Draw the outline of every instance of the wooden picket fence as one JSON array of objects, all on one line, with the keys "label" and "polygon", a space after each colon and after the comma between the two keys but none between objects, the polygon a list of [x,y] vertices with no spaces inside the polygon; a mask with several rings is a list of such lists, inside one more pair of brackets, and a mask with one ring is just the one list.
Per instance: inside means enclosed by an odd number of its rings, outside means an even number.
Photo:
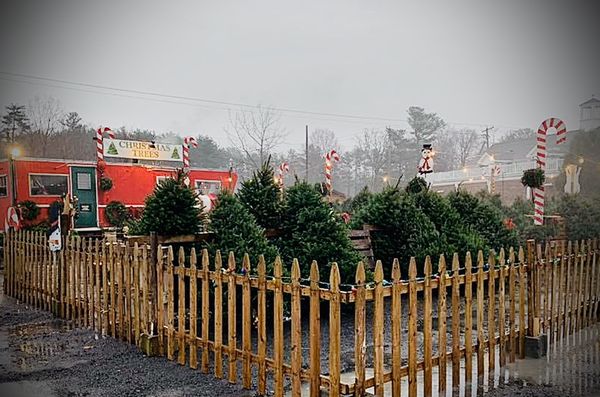
[{"label": "wooden picket fence", "polygon": [[[392,395],[427,396],[464,387],[468,390],[487,381],[491,386],[501,367],[525,355],[526,337],[543,337],[551,344],[599,320],[600,282],[597,241],[535,243],[531,240],[525,248],[466,257],[461,261],[457,254],[447,261],[442,255],[435,263],[428,256],[418,276],[416,260],[410,260],[408,275],[401,274],[399,261],[393,263],[391,274],[385,279],[382,263],[377,261],[373,275],[368,280],[362,262],[358,266],[354,285],[341,284],[337,264],[332,265],[329,280],[320,281],[318,264],[312,262],[309,275],[301,275],[299,262],[294,261],[288,273],[279,259],[275,261],[272,274],[267,274],[265,260],[251,263],[247,255],[240,261],[231,254],[224,259],[218,252],[212,259],[206,250],[173,251],[172,247],[158,247],[155,264],[149,247],[69,237],[62,252],[54,255],[48,252],[45,235],[28,232],[10,233],[5,240],[6,294],[102,333],[142,346],[155,340],[157,353],[201,371],[257,391],[260,396],[271,390],[280,397],[286,390],[299,397],[303,388],[316,397],[325,389],[330,395],[365,395],[367,389],[378,397],[391,390]],[[353,351],[342,350],[342,324],[352,324]],[[416,382],[420,372],[423,382]]]}]

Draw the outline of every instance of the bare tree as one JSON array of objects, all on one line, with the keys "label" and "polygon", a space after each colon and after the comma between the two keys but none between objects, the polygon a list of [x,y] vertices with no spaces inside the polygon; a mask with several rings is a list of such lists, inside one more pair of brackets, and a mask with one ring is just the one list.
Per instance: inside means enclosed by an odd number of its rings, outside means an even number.
[{"label": "bare tree", "polygon": [[41,98],[36,96],[30,103],[28,107],[28,112],[31,128],[29,143],[31,154],[45,156],[47,152],[47,147],[50,142],[51,137],[61,131],[62,127],[61,121],[64,121],[64,112],[60,103],[55,97],[47,97]]},{"label": "bare tree", "polygon": [[453,136],[454,145],[456,154],[456,159],[460,168],[464,167],[466,163],[470,156],[474,154],[475,150],[477,147],[479,140],[479,134],[474,130],[470,129],[466,129],[461,131],[454,131]]},{"label": "bare tree", "polygon": [[379,188],[382,184],[385,172],[384,171],[389,158],[389,142],[388,135],[385,131],[369,130],[365,130],[356,145],[351,154],[351,160],[354,164],[357,170],[357,176],[365,182],[362,186],[367,185],[373,190]]},{"label": "bare tree", "polygon": [[337,152],[341,152],[341,148],[337,139],[334,132],[328,129],[315,129],[310,133],[310,137],[309,144],[314,147],[323,155],[334,148]]},{"label": "bare tree", "polygon": [[243,153],[244,157],[243,161],[249,166],[254,168],[258,168],[266,161],[268,157],[281,142],[286,135],[284,128],[280,124],[280,115],[272,109],[258,106],[256,110],[250,110],[242,109],[229,115],[229,127],[225,129],[233,146]]}]

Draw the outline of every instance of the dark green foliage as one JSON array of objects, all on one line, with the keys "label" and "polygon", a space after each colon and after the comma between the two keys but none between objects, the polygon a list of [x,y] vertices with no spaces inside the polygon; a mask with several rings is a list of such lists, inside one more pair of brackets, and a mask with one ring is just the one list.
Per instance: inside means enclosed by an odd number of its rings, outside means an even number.
[{"label": "dark green foliage", "polygon": [[129,218],[129,212],[123,203],[119,201],[110,201],[105,210],[105,215],[109,223],[113,226],[122,227]]},{"label": "dark green foliage", "polygon": [[259,225],[267,229],[279,227],[281,217],[282,201],[280,187],[275,183],[274,176],[274,171],[267,161],[259,170],[255,171],[252,178],[243,182],[241,188],[237,194],[241,202],[254,217]]},{"label": "dark green foliage", "polygon": [[[534,212],[534,207],[531,201],[519,198],[514,201],[510,207],[504,207],[504,213],[506,218],[511,219],[515,227],[515,231],[519,237],[519,244],[524,245],[527,239],[537,239],[539,242],[557,235],[558,231],[554,223],[547,219],[543,226],[538,226],[534,225],[532,216]],[[553,213],[552,207],[554,207],[553,202],[549,201],[546,207],[546,211],[549,215]]]},{"label": "dark green foliage", "polygon": [[428,190],[428,186],[426,180],[418,176],[413,178],[413,179],[409,181],[405,189],[406,193],[416,194]]},{"label": "dark green foliage", "polygon": [[487,246],[498,251],[502,247],[507,248],[511,246],[516,246],[518,242],[518,237],[516,232],[507,229],[504,223],[504,216],[502,212],[502,208],[497,208],[488,202],[481,200],[475,196],[463,191],[459,191],[447,195],[451,205],[458,213],[462,222],[480,235]]},{"label": "dark green foliage", "polygon": [[529,169],[524,171],[521,179],[521,183],[525,186],[532,188],[540,188],[544,184],[545,178],[545,174],[543,170],[539,168],[535,168],[533,169]]},{"label": "dark green foliage", "polygon": [[222,191],[218,197],[216,205],[210,213],[210,230],[215,233],[214,240],[209,246],[213,254],[220,249],[225,261],[229,252],[233,252],[239,265],[245,253],[249,253],[252,269],[255,269],[258,263],[258,259],[261,254],[265,256],[268,271],[271,275],[273,264],[278,253],[276,248],[270,244],[264,235],[264,229],[258,225],[254,217],[238,198],[227,191]]},{"label": "dark green foliage", "polygon": [[180,171],[176,179],[168,178],[160,182],[151,195],[146,198],[145,205],[145,209],[140,224],[140,231],[144,234],[148,234],[152,231],[156,231],[159,235],[170,236],[188,234],[193,234],[199,232],[203,223],[205,217],[195,192],[191,189],[185,186],[183,182],[184,176]]},{"label": "dark green foliage", "polygon": [[426,255],[434,255],[440,251],[440,236],[435,226],[423,212],[417,206],[412,195],[402,194],[396,188],[388,187],[380,193],[375,194],[356,216],[356,223],[373,225],[383,230],[372,232],[372,240],[375,257],[383,262],[386,274],[390,274],[393,258],[399,258],[403,274],[406,274],[410,257],[415,256],[421,264]]},{"label": "dark green foliage", "polygon": [[18,207],[19,207],[22,219],[28,221],[33,221],[38,217],[40,213],[40,209],[38,205],[34,202],[30,200],[26,200],[18,203]]},{"label": "dark green foliage", "polygon": [[565,195],[555,202],[555,209],[558,214],[564,217],[567,236],[570,240],[578,240],[592,238],[597,238],[600,234],[600,198],[589,199],[578,195]]},{"label": "dark green foliage", "polygon": [[286,191],[282,226],[283,235],[279,242],[280,249],[287,264],[296,257],[300,263],[302,275],[306,277],[309,273],[311,262],[315,259],[319,265],[321,280],[328,281],[330,269],[332,262],[337,262],[343,283],[354,281],[356,267],[360,257],[353,247],[348,235],[347,227],[329,205],[323,201],[321,194],[316,188],[304,182],[298,182]]},{"label": "dark green foliage", "polygon": [[463,258],[467,251],[474,253],[481,249],[487,252],[486,242],[476,231],[467,224],[462,221],[459,214],[446,197],[434,192],[423,191],[413,196],[417,206],[429,219],[434,224],[436,229],[440,235],[439,245],[440,253],[444,253],[448,257],[457,252]]},{"label": "dark green foliage", "polygon": [[367,204],[368,200],[372,197],[373,193],[369,190],[367,186],[365,186],[353,197],[348,199],[340,206],[339,210],[347,212],[354,214],[358,212],[360,208]]}]

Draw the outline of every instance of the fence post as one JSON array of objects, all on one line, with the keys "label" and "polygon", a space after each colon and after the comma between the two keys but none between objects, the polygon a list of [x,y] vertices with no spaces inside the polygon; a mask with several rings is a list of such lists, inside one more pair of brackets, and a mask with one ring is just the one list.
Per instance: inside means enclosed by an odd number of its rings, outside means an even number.
[{"label": "fence post", "polygon": [[446,322],[447,312],[446,298],[447,294],[447,274],[445,256],[442,254],[439,259],[438,268],[439,281],[438,282],[438,351],[439,363],[438,361],[439,375],[438,390],[440,394],[445,393],[446,391],[447,346]]},{"label": "fence post", "polygon": [[458,254],[454,252],[452,264],[452,342],[452,382],[453,390],[460,386],[460,308],[460,300],[459,267],[460,267]]},{"label": "fence post", "polygon": [[498,303],[498,328],[499,342],[498,346],[499,352],[499,365],[501,368],[505,366],[506,362],[506,346],[505,323],[506,322],[505,313],[506,306],[505,295],[506,271],[505,254],[504,248],[501,247],[499,259],[499,280]]},{"label": "fence post", "polygon": [[[432,395],[432,344],[433,340],[432,335],[432,296],[431,281],[432,265],[430,256],[427,256],[425,260],[424,273],[424,300],[423,325],[424,363],[424,371],[423,375],[424,379],[424,396],[429,397]],[[398,378],[398,384],[396,392],[394,395],[399,395],[400,391],[400,382]],[[395,317],[401,318],[401,311]]]},{"label": "fence post", "polygon": [[[379,397],[383,395],[384,391],[383,374],[383,363],[384,359],[383,354],[384,313],[383,280],[384,279],[382,263],[378,260],[376,263],[374,278],[375,287],[374,294],[373,338],[374,342],[374,360],[373,364],[374,368],[375,388],[375,396]],[[409,337],[410,335],[410,327],[409,329]],[[410,368],[410,360],[409,362],[409,370]]]},{"label": "fence post", "polygon": [[[266,263],[263,255],[260,255],[257,271],[258,275],[258,311],[257,315],[258,323],[258,388],[258,394],[262,396],[266,394],[266,344],[267,340],[266,325]],[[220,288],[219,284],[217,284],[217,288]],[[215,361],[218,361],[216,357]]]},{"label": "fence post", "polygon": [[[178,254],[178,265],[177,269],[178,283],[178,309],[177,313],[178,319],[178,328],[177,332],[178,344],[178,363],[181,365],[185,365],[186,359],[186,346],[185,323],[186,318],[185,301],[186,296],[185,279],[185,253],[183,247],[180,247]],[[138,288],[136,288],[136,310],[138,306],[137,302],[139,293]],[[139,321],[136,320],[136,331],[140,331],[138,327]],[[136,337],[136,345],[137,343],[137,335]],[[136,275],[136,282],[138,278]]]},{"label": "fence post", "polygon": [[[417,326],[416,322],[417,318],[417,303],[418,299],[417,294],[417,282],[416,278],[417,274],[415,257],[411,257],[409,265],[409,312],[408,337],[409,341],[408,348],[408,389],[410,397],[416,397],[418,391],[417,386]],[[383,384],[381,384],[381,395],[383,395]],[[383,295],[381,299],[383,302]],[[440,386],[441,384],[441,377],[440,379]]]},{"label": "fence post", "polygon": [[202,331],[203,349],[201,361],[201,366],[202,372],[206,374],[208,373],[209,349],[209,326],[210,322],[209,305],[209,279],[210,275],[209,270],[209,255],[207,249],[203,249],[202,254],[202,296]]},{"label": "fence post", "polygon": [[472,283],[473,279],[472,274],[472,262],[471,253],[467,251],[465,261],[465,370],[466,394],[471,390],[472,378],[472,334],[473,319],[472,300]]},{"label": "fence post", "polygon": [[301,396],[301,379],[302,357],[302,343],[301,320],[301,298],[300,275],[301,275],[299,263],[297,259],[293,260],[291,275],[292,288],[291,307],[292,322],[291,325],[291,364],[292,386],[292,396],[297,397]]},{"label": "fence post", "polygon": [[215,282],[214,299],[214,306],[215,310],[214,321],[214,357],[215,375],[218,379],[222,379],[223,375],[222,356],[222,324],[223,316],[222,311],[223,307],[222,300],[222,260],[221,253],[218,249],[215,254],[214,267]]},{"label": "fence post", "polygon": [[[358,265],[355,278],[356,282],[355,301],[355,395],[360,396],[364,395],[365,389],[364,385],[365,379],[365,298],[365,270],[362,260]],[[398,304],[398,313],[401,313],[401,308]],[[399,278],[399,269],[398,271],[398,280]],[[396,317],[400,318],[400,314]],[[393,365],[396,365],[395,360]]]},{"label": "fence post", "polygon": [[330,287],[331,297],[330,301],[329,330],[329,361],[330,383],[330,391],[329,396],[335,397],[339,397],[340,393],[340,323],[341,319],[340,312],[340,291],[339,289],[340,277],[337,263],[333,262],[330,272]]},{"label": "fence post", "polygon": [[237,365],[236,361],[237,355],[236,316],[236,279],[235,275],[236,269],[236,264],[233,252],[230,252],[228,259],[228,314],[228,335],[229,339],[228,346],[228,360],[229,368],[228,379],[230,383],[235,384],[237,381]]},{"label": "fence post", "polygon": [[538,328],[536,314],[536,307],[535,309],[536,301],[535,297],[536,295],[536,266],[534,262],[535,260],[535,240],[531,239],[526,241],[527,265],[527,275],[528,293],[527,306],[528,316],[527,320],[528,320],[527,336],[538,336],[537,330]]},{"label": "fence post", "polygon": [[319,275],[319,270],[316,261],[311,262],[310,279],[310,397],[320,397],[321,394],[320,389],[320,357],[321,353],[320,338],[320,298]]},{"label": "fence post", "polygon": [[478,252],[477,267],[477,363],[478,383],[481,383],[484,373],[485,340],[484,337],[483,325],[484,309],[484,275],[483,270],[484,264],[483,253],[480,249]]},{"label": "fence post", "polygon": [[273,348],[274,352],[274,391],[276,396],[282,396],[284,387],[283,358],[283,293],[281,276],[282,278],[282,263],[278,256],[275,261],[274,272],[274,305],[273,309],[274,321],[274,344]]},{"label": "fence post", "polygon": [[150,232],[150,262],[148,278],[148,297],[150,306],[149,313],[149,321],[151,325],[151,336],[154,336],[154,327],[156,324],[156,329],[158,336],[158,325],[157,325],[160,308],[158,306],[158,296],[161,292],[158,287],[158,272],[156,271],[158,260],[158,256],[162,254],[158,251],[158,240],[156,232]]},{"label": "fence post", "polygon": [[[197,369],[197,347],[196,343],[197,339],[197,260],[195,247],[192,247],[190,257],[190,263],[189,302],[189,313],[190,317],[189,328],[190,336],[189,359],[190,368]],[[209,261],[206,253],[206,259],[203,252],[202,260],[203,266],[205,261]],[[203,343],[207,341],[203,341]]]},{"label": "fence post", "polygon": [[243,353],[242,380],[243,388],[250,389],[252,384],[251,371],[251,355],[252,351],[251,334],[251,328],[252,324],[251,319],[251,297],[250,282],[249,278],[250,274],[250,261],[248,253],[246,253],[243,258],[242,271],[242,344]]}]

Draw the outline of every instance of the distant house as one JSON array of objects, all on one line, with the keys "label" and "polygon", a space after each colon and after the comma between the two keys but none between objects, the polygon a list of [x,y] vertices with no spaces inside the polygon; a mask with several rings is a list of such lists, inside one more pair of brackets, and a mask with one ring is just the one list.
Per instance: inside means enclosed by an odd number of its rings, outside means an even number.
[{"label": "distant house", "polygon": [[[499,166],[499,175],[495,177],[495,193],[499,194],[504,202],[509,203],[518,197],[528,198],[528,190],[522,186],[520,180],[524,170],[536,167],[536,138],[532,137],[494,144],[478,157],[475,158],[462,169],[444,172],[434,173],[426,178],[431,182],[432,190],[444,193],[460,188],[471,192],[483,190],[491,191],[493,189],[490,176],[491,171],[494,166]],[[563,169],[563,162],[566,155],[569,151],[570,144],[575,136],[582,131],[590,131],[600,128],[600,100],[593,97],[580,105],[580,126],[578,130],[571,130],[567,132],[567,140],[565,144],[557,145],[552,134],[547,141],[546,183],[545,184],[547,197],[563,190],[563,186],[555,186],[554,182]],[[552,129],[549,133],[555,133]]]}]

